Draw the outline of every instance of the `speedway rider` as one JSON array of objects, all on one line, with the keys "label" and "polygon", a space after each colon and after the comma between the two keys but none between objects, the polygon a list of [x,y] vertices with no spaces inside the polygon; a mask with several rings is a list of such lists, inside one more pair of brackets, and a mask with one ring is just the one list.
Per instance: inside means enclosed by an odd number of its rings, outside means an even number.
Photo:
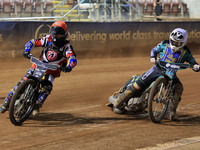
[{"label": "speedway rider", "polygon": [[[40,39],[33,39],[26,43],[24,53],[23,52],[24,57],[29,58],[30,56],[31,49],[34,47],[44,47],[39,59],[44,62],[46,63],[57,64],[61,66],[61,70],[57,70],[53,71],[47,70],[45,76],[44,81],[42,81],[42,88],[40,92],[38,100],[36,101],[36,105],[32,113],[34,115],[39,115],[39,110],[46,99],[51,92],[52,90],[54,78],[59,77],[60,75],[60,71],[66,72],[70,72],[76,65],[77,64],[76,55],[69,41],[67,40],[66,39],[68,35],[68,27],[65,22],[61,21],[56,21],[51,25],[50,30],[50,35],[45,36]],[[26,75],[22,78],[20,82],[16,84],[12,90],[11,90],[6,98],[0,108],[1,113],[3,113],[9,108],[9,104],[13,95],[14,92],[21,83],[26,80],[29,75],[33,73],[33,71],[36,67],[34,63],[31,68],[27,71]]]},{"label": "speedway rider", "polygon": [[[160,43],[152,49],[150,58],[150,62],[156,65],[153,66],[153,67],[146,72],[131,86],[123,93],[118,97],[113,106],[119,109],[123,107],[124,102],[126,102],[132,97],[133,97],[145,89],[154,81],[160,76],[162,72],[161,68],[157,65],[155,64],[157,57],[157,56],[160,52],[160,60],[173,63],[182,63],[187,62],[192,65],[193,65],[193,70],[197,73],[200,69],[200,67],[194,58],[191,52],[187,46],[186,47],[187,39],[187,35],[186,30],[185,30],[181,28],[177,28],[172,31],[170,35],[169,40],[165,40]],[[177,118],[176,114],[176,110],[180,101],[183,90],[183,86],[177,76],[176,76],[174,80],[173,81],[175,94],[174,92],[174,102],[170,104],[168,109],[167,114],[168,119],[172,120],[176,120]]]}]

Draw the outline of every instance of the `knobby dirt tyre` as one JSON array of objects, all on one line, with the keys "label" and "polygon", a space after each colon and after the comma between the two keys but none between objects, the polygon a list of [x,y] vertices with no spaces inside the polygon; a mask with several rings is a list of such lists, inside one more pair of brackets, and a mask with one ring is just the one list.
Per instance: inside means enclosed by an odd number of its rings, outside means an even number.
[{"label": "knobby dirt tyre", "polygon": [[[36,82],[35,81],[31,79],[27,79],[26,81],[22,82],[14,93],[14,94],[11,100],[9,111],[9,116],[10,120],[13,124],[18,126],[20,125],[28,118],[32,111],[35,103],[34,104],[35,94],[33,90],[36,86]],[[19,116],[17,118],[16,114],[18,113]],[[19,106],[20,110],[20,111],[18,109]],[[24,98],[22,97],[24,94]],[[30,101],[32,102],[29,102]]]},{"label": "knobby dirt tyre", "polygon": [[164,78],[158,78],[155,82],[150,91],[149,97],[148,100],[148,111],[150,120],[155,123],[160,123],[160,122],[163,118],[167,110],[169,102],[163,99],[164,96],[166,92],[167,80]]}]

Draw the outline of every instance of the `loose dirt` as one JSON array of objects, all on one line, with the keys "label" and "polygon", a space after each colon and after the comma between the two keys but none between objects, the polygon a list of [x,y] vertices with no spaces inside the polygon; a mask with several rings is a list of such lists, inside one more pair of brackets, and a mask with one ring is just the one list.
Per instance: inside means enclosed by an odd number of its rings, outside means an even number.
[{"label": "loose dirt", "polygon": [[[155,124],[151,122],[147,116],[139,116],[131,114],[118,115],[112,112],[110,108],[106,106],[109,96],[119,89],[133,74],[141,74],[152,66],[149,61],[149,57],[125,57],[123,58],[110,58],[88,59],[79,59],[77,67],[70,73],[62,73],[61,77],[55,80],[52,94],[48,98],[44,104],[39,117],[31,117],[21,126],[14,126],[10,121],[8,117],[8,111],[4,114],[0,114],[0,149],[9,150],[19,150],[23,149],[36,150],[61,150],[65,149],[70,150],[110,150],[114,149],[127,150],[131,150],[153,146],[176,140],[198,136],[200,135],[200,75],[190,69],[180,71],[178,75],[184,86],[184,92],[179,106],[177,110],[179,121],[173,122],[164,119],[160,124]],[[28,59],[11,59],[0,59],[0,103],[3,104],[3,99],[9,91],[21,78],[26,72],[31,65]],[[198,62],[200,63],[200,56],[195,56]]]}]

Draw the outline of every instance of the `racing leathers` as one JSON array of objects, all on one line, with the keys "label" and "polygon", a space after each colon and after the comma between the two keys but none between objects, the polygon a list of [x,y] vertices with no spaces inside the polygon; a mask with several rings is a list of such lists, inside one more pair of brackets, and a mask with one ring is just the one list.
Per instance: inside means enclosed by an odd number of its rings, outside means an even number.
[{"label": "racing leathers", "polygon": [[[163,61],[174,63],[182,63],[187,62],[192,65],[197,65],[199,66],[191,52],[187,46],[185,46],[180,50],[176,52],[172,52],[170,45],[169,40],[164,40],[152,49],[151,54],[151,58],[157,59],[159,53],[159,59]],[[150,86],[150,84],[154,81],[160,76],[161,76],[162,72],[161,68],[157,65],[156,64],[146,72],[131,86],[121,95],[120,95],[114,103],[115,107],[119,108],[122,107],[123,103],[126,102],[132,97],[136,96]],[[171,107],[172,111],[175,112],[178,106],[179,101],[183,91],[183,86],[181,82],[179,80],[177,75],[173,81],[175,94],[174,92],[174,102]],[[199,67],[193,71],[199,72],[197,71],[199,71]]]},{"label": "racing leathers", "polygon": [[[61,66],[61,67],[60,71],[59,69],[52,71],[53,70],[48,70],[45,72],[45,76],[43,81],[41,82],[42,86],[37,103],[41,105],[43,104],[49,94],[51,93],[53,85],[53,82],[55,78],[60,76],[61,72],[61,71],[66,72],[70,72],[76,65],[77,64],[76,55],[72,47],[72,46],[68,40],[66,40],[62,47],[57,47],[51,42],[52,40],[51,35],[46,35],[48,36],[45,36],[40,39],[33,39],[27,42],[25,46],[24,55],[25,57],[29,57],[30,52],[33,47],[44,47],[44,48],[39,58],[42,62],[54,64],[57,64]],[[36,68],[36,66],[34,63],[30,69],[29,69],[24,77],[22,77],[21,81],[16,84],[13,89],[9,92],[7,97],[6,97],[3,105],[2,106],[8,107],[12,97],[14,93],[18,86],[30,76]],[[0,111],[3,113],[7,110],[2,107],[1,106]]]}]

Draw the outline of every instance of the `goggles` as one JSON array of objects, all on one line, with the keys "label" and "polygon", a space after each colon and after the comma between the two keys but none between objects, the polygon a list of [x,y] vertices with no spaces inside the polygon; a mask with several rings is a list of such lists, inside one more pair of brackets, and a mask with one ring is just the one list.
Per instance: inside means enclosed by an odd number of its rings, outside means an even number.
[{"label": "goggles", "polygon": [[61,34],[53,34],[52,36],[57,39],[59,39],[65,37],[65,35]]}]

